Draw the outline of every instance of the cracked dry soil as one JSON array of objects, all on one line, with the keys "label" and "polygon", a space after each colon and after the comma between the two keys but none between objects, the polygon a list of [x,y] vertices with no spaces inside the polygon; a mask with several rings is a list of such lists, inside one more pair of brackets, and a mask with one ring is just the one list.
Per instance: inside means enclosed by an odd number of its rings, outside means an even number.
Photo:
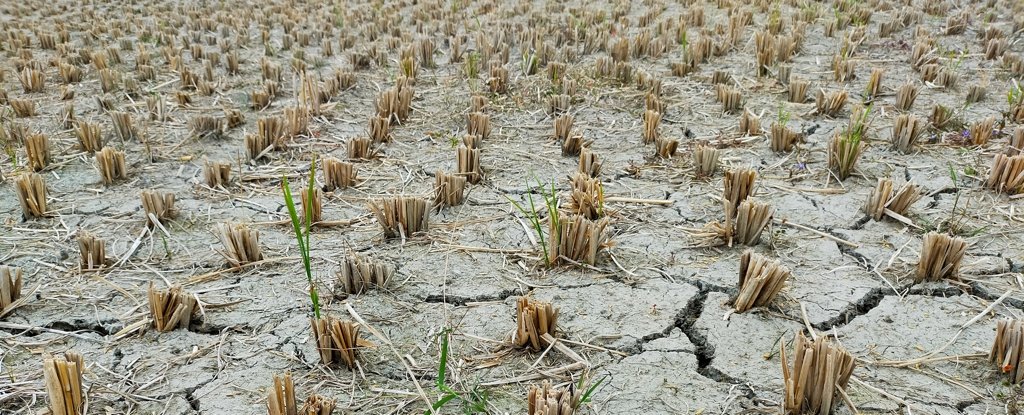
[{"label": "cracked dry soil", "polygon": [[[527,296],[559,306],[558,336],[588,362],[590,380],[604,379],[582,414],[780,413],[783,388],[779,349],[808,328],[833,336],[859,360],[847,395],[862,414],[1015,414],[1017,390],[986,358],[998,318],[1022,317],[1020,201],[984,187],[993,155],[1006,151],[1017,127],[1004,98],[1023,73],[1020,2],[926,0],[790,1],[386,1],[76,2],[32,0],[0,4],[0,97],[4,152],[0,157],[0,263],[24,269],[27,303],[0,319],[0,413],[37,414],[47,406],[41,371],[44,356],[74,349],[83,354],[90,414],[263,414],[274,374],[293,373],[299,399],[315,392],[338,400],[337,414],[423,413],[426,408],[409,374],[434,401],[441,332],[451,329],[448,383],[461,394],[486,390],[486,413],[524,413],[529,382],[504,382],[572,363],[563,353],[510,350],[517,298]],[[553,187],[567,210],[578,157],[564,156],[554,135],[548,97],[568,93],[576,129],[603,164],[601,174],[610,242],[593,266],[544,267],[537,238],[522,213],[510,206],[543,199],[538,183]],[[348,306],[393,344],[402,362],[374,335],[362,333],[377,346],[361,350],[358,370],[322,366],[311,338],[307,286],[279,187],[282,175],[304,187],[313,154],[354,162],[359,184],[323,195],[323,219],[352,223],[314,229],[310,241],[314,274],[327,314],[349,319]],[[788,266],[793,276],[771,306],[730,314],[742,247],[702,247],[691,231],[722,219],[722,171],[741,168],[757,170],[756,198],[775,207],[774,220],[753,249]],[[474,95],[484,97],[492,131],[480,146],[484,180],[470,186],[465,204],[431,213],[428,232],[387,240],[366,205],[370,199],[396,195],[432,198],[435,172],[456,172],[456,153]],[[277,150],[250,161],[243,144],[259,123],[299,105],[299,67],[322,87],[338,73],[354,76],[354,83],[325,96],[321,113]],[[411,112],[370,160],[347,160],[349,140],[365,136],[380,92],[394,85],[408,56],[417,66]],[[846,128],[875,67],[886,71],[865,132],[865,148],[852,176],[840,182],[827,166],[828,140]],[[957,280],[914,285],[912,273],[928,230],[957,233],[970,243]],[[148,316],[146,287],[180,285],[198,296],[202,311],[187,328],[163,333],[136,329]],[[49,193],[46,217],[24,218],[15,189],[16,178],[33,167],[19,130],[49,137],[50,164],[40,171]],[[105,143],[126,153],[128,178],[104,185],[91,154],[82,151],[66,117],[68,104],[76,121],[97,123]],[[924,196],[905,213],[908,222],[870,219],[861,209],[879,178],[916,182]],[[245,222],[258,231],[266,263],[229,271],[211,227],[224,222]],[[381,261],[396,269],[389,288],[340,296],[334,271],[350,252]],[[926,120],[938,104],[952,109],[963,128],[926,128],[919,146],[906,156],[890,148],[893,119],[905,112]],[[803,31],[801,47],[757,76],[755,36],[777,25],[781,36]],[[846,90],[850,101],[834,118],[816,114],[814,99],[789,103],[784,71],[809,83],[808,94]],[[659,135],[680,141],[677,154],[663,159],[641,136],[648,92],[664,105]],[[177,217],[149,230],[138,197],[146,188],[175,194]],[[742,108],[760,117],[760,130],[737,133],[739,113],[723,111],[712,80],[720,79],[742,92]],[[112,266],[97,272],[80,272],[78,240],[85,230],[104,239]],[[216,137],[196,135],[189,122],[201,116],[223,117],[225,109],[239,110],[244,119]],[[768,127],[783,116],[804,138],[791,152],[771,152]],[[927,45],[926,60],[959,79],[946,87],[927,80],[907,59],[916,45]],[[719,148],[721,165],[710,177],[697,178],[691,155],[699,143]],[[999,118],[987,145],[963,145],[963,130],[990,115]],[[205,185],[203,160],[230,162],[232,180],[219,188]],[[118,139],[109,112],[130,113],[141,138]],[[279,80],[270,107],[254,110],[251,99],[268,78]],[[685,75],[671,68],[703,45],[716,50]],[[896,109],[896,89],[905,82],[921,88],[912,109]],[[854,62],[853,75],[838,82],[829,63],[838,52]],[[883,363],[917,358],[942,347],[941,359],[906,368]],[[26,92],[19,77],[36,71],[44,77],[42,92]],[[494,66],[508,71],[507,92],[493,93]],[[11,100],[35,103],[36,115],[16,116]],[[595,70],[613,55],[617,73],[604,77]],[[584,371],[553,375],[555,383],[574,383]],[[1010,290],[998,306],[962,330],[965,324]],[[967,106],[964,96],[980,88],[988,94]],[[440,413],[467,413],[458,401]],[[65,80],[69,66],[80,70],[80,80]],[[536,73],[526,74],[531,55],[539,61]],[[146,101],[163,103],[156,118]],[[999,56],[987,60],[992,39]]]}]

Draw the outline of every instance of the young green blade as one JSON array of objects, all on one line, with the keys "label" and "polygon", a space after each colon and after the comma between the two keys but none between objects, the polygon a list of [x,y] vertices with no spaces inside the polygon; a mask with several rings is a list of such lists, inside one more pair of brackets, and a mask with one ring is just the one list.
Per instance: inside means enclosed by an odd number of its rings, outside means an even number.
[{"label": "young green blade", "polygon": [[449,344],[448,335],[449,331],[446,329],[441,333],[442,339],[441,348],[440,352],[441,352],[436,383],[437,387],[442,390],[447,387],[445,385],[446,369],[447,365]]},{"label": "young green blade", "polygon": [[313,281],[311,273],[311,268],[308,244],[308,224],[307,227],[307,239],[303,238],[301,226],[288,181],[286,176],[282,176],[282,188],[284,195],[285,201],[302,258],[304,268],[310,287],[310,297],[313,304],[314,314],[317,319],[320,319],[320,310],[318,294]]},{"label": "young green blade", "polygon": [[[603,377],[595,383],[589,386],[585,393],[581,397],[579,402],[576,407],[577,409],[584,404],[590,402],[592,395],[595,391],[603,382],[608,376]],[[582,378],[581,383],[582,385]]]}]

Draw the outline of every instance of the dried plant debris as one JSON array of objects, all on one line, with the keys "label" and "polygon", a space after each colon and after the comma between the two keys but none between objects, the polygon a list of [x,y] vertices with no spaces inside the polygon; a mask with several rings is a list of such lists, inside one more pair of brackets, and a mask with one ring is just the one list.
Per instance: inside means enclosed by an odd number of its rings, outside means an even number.
[{"label": "dried plant debris", "polygon": [[736,311],[741,313],[755,307],[767,307],[776,296],[783,288],[790,275],[790,271],[777,260],[773,261],[759,254],[749,251],[745,251],[740,258],[739,277],[739,291],[733,302],[733,306]]},{"label": "dried plant debris", "polygon": [[225,187],[230,183],[231,169],[231,165],[226,162],[211,162],[205,159],[204,164],[203,176],[206,185],[212,188]]},{"label": "dried plant debris", "polygon": [[1012,156],[1008,156],[1004,154],[995,154],[991,169],[985,186],[999,192],[1013,195],[1024,193],[1024,154],[1020,154]]},{"label": "dried plant debris", "polygon": [[351,138],[346,145],[348,157],[350,159],[356,160],[361,159],[365,160],[373,158],[375,155],[371,147],[372,142],[369,138],[363,137]]},{"label": "dried plant debris", "polygon": [[583,147],[579,154],[578,172],[585,174],[591,177],[597,177],[600,173],[602,164],[596,153],[592,152],[589,148]]},{"label": "dried plant debris", "polygon": [[22,299],[23,273],[22,268],[13,267],[6,265],[0,265],[0,318],[11,312],[23,302]]},{"label": "dried plant debris", "polygon": [[967,242],[960,238],[934,232],[931,232],[925,235],[919,261],[915,275],[915,282],[919,283],[927,281],[940,281],[944,279],[956,278],[959,274],[960,263],[968,247]]},{"label": "dried plant debris", "polygon": [[44,217],[47,213],[47,201],[46,197],[47,191],[45,182],[42,176],[37,173],[25,172],[15,180],[15,187],[22,210],[23,218],[35,218]]},{"label": "dried plant debris", "polygon": [[604,215],[604,198],[603,187],[599,179],[590,177],[589,175],[578,172],[570,178],[571,193],[568,208],[572,213],[580,215],[592,220],[599,218]]},{"label": "dried plant debris", "polygon": [[268,415],[298,415],[295,396],[294,385],[291,373],[289,372],[282,376],[275,375],[273,379],[273,385],[268,392],[267,406],[268,410]]},{"label": "dried plant debris", "polygon": [[378,260],[362,257],[352,253],[344,260],[336,274],[339,282],[336,294],[358,294],[373,288],[385,289],[395,271],[392,267]]},{"label": "dried plant debris", "polygon": [[693,151],[693,163],[698,177],[707,177],[713,175],[717,169],[719,164],[720,154],[719,150],[711,146],[700,144],[695,147]]},{"label": "dried plant debris", "polygon": [[754,194],[754,186],[757,178],[757,174],[754,170],[748,169],[738,169],[726,171],[723,179],[724,189],[723,198],[724,208],[723,210],[726,218],[732,218],[736,217],[738,206],[745,200]]},{"label": "dried plant debris", "polygon": [[827,117],[835,118],[844,107],[847,101],[848,95],[846,90],[831,92],[827,93],[823,90],[819,89],[816,98],[816,112]]},{"label": "dried plant debris", "polygon": [[756,136],[761,134],[760,119],[761,118],[747,110],[744,110],[739,120],[739,133],[748,136]]},{"label": "dried plant debris", "polygon": [[433,205],[434,209],[439,211],[444,208],[461,205],[464,201],[467,187],[467,181],[466,177],[459,175],[449,175],[440,170],[435,173],[434,196]]},{"label": "dried plant debris", "polygon": [[568,217],[561,215],[556,220],[549,221],[549,244],[548,255],[556,263],[563,257],[573,262],[594,265],[597,260],[597,254],[607,243],[608,236],[606,230],[609,223],[608,218],[602,218],[595,220],[588,219],[582,215],[572,215]]},{"label": "dried plant debris", "polygon": [[476,148],[469,148],[464,145],[460,145],[457,149],[456,155],[457,173],[467,178],[470,183],[475,184],[479,183],[483,177],[480,162],[480,150]]},{"label": "dried plant debris", "polygon": [[[732,227],[727,229],[727,245],[732,246],[733,242],[745,245],[752,246],[759,243],[761,234],[772,218],[775,209],[770,205],[749,198],[738,205],[736,218],[731,221]],[[730,225],[730,220],[727,219],[726,223]]]},{"label": "dried plant debris", "polygon": [[779,152],[787,152],[792,150],[801,137],[800,133],[789,129],[786,125],[773,122],[770,129],[770,147],[772,151]]},{"label": "dried plant debris", "polygon": [[108,265],[110,261],[106,258],[105,241],[85,231],[80,231],[78,235],[78,241],[80,253],[80,269],[84,271],[89,270],[98,270]]},{"label": "dried plant debris", "polygon": [[368,206],[383,229],[386,238],[407,238],[418,232],[428,231],[429,213],[426,200],[421,198],[411,198],[399,196],[390,198],[371,200]]},{"label": "dried plant debris", "polygon": [[357,353],[360,348],[370,344],[359,338],[360,325],[352,322],[339,320],[329,316],[325,316],[319,319],[311,318],[311,324],[317,350],[320,354],[321,362],[326,365],[343,364],[349,368],[355,368],[357,363]]},{"label": "dried plant debris", "polygon": [[259,230],[251,229],[246,224],[226,223],[214,224],[213,231],[214,235],[219,239],[224,249],[221,253],[226,259],[231,267],[237,268],[250,263],[262,260],[263,257],[259,240]]},{"label": "dried plant debris", "polygon": [[155,225],[174,218],[176,212],[174,209],[175,195],[172,193],[162,193],[150,190],[144,190],[141,194],[141,202],[147,221],[151,225]]},{"label": "dried plant debris", "polygon": [[529,348],[535,351],[541,351],[550,345],[542,338],[546,334],[554,338],[559,310],[548,303],[530,299],[526,297],[520,297],[517,301],[516,317],[517,321],[517,329],[514,341],[515,346],[521,348]]},{"label": "dried plant debris", "polygon": [[575,387],[572,383],[564,387],[558,387],[551,385],[550,381],[544,380],[540,387],[531,384],[527,397],[527,415],[574,415],[581,402],[583,392]]},{"label": "dried plant debris", "polygon": [[351,163],[347,163],[332,157],[324,158],[322,166],[324,181],[324,190],[329,192],[348,188],[356,185],[356,167]]},{"label": "dried plant debris", "polygon": [[50,145],[49,140],[45,134],[32,134],[25,138],[24,144],[28,161],[28,167],[34,171],[40,171],[46,168],[50,163]]},{"label": "dried plant debris", "polygon": [[50,404],[50,412],[54,415],[85,415],[85,405],[86,397],[83,389],[83,374],[85,367],[83,356],[75,351],[66,351],[63,356],[43,358],[43,377]]},{"label": "dried plant debris", "polygon": [[655,156],[666,159],[673,157],[678,149],[679,141],[675,139],[659,137],[654,140],[655,146]]},{"label": "dried plant debris", "polygon": [[153,321],[153,325],[156,330],[162,332],[172,331],[178,328],[187,328],[198,311],[198,301],[194,295],[182,290],[181,287],[175,286],[165,290],[157,290],[151,281],[148,290],[148,296],[150,315]]},{"label": "dried plant debris", "polygon": [[1008,375],[1011,382],[1018,385],[1024,378],[1024,352],[1024,321],[1017,319],[1002,319],[997,322],[996,335],[989,356],[990,362],[996,365],[1000,372]]},{"label": "dried plant debris", "polygon": [[902,153],[908,153],[912,151],[922,135],[925,128],[925,121],[917,116],[906,114],[902,114],[895,116],[892,130],[891,143],[893,148]]},{"label": "dried plant debris", "polygon": [[899,189],[895,189],[892,180],[887,178],[878,179],[878,184],[869,197],[864,209],[867,214],[877,221],[886,215],[894,216],[899,219],[903,218],[906,211],[910,206],[921,198],[921,191],[916,185],[910,182],[904,183]]},{"label": "dried plant debris", "polygon": [[105,147],[95,155],[97,166],[100,173],[101,181],[105,184],[109,185],[118,180],[127,178],[127,168],[125,154],[123,151],[116,150],[110,147]]},{"label": "dried plant debris", "polygon": [[94,153],[103,147],[103,142],[100,128],[98,124],[83,121],[73,123],[73,130],[75,135],[78,140],[80,149],[83,151],[90,153]]},{"label": "dried plant debris", "polygon": [[780,344],[783,377],[785,392],[784,407],[786,415],[801,415],[805,414],[824,415],[831,415],[834,409],[840,405],[840,399],[837,393],[841,390],[845,390],[855,367],[855,358],[842,347],[830,341],[825,336],[820,336],[813,340],[809,340],[799,331],[794,342],[793,366],[791,368],[785,348],[786,341]]}]

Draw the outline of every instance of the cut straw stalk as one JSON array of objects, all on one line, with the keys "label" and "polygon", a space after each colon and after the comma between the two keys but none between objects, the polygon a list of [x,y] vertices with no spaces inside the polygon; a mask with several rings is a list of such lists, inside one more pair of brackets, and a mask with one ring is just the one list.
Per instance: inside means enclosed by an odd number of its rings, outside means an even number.
[{"label": "cut straw stalk", "polygon": [[1024,343],[1024,321],[1016,319],[1003,319],[997,322],[996,335],[989,356],[990,362],[996,365],[1002,373],[1008,374],[1011,382],[1018,385],[1024,378]]},{"label": "cut straw stalk", "polygon": [[150,282],[148,293],[150,312],[154,327],[158,331],[165,332],[180,328],[187,328],[191,322],[194,315],[198,308],[196,299],[193,294],[184,291],[177,285],[166,290],[157,290],[152,282]]},{"label": "cut straw stalk", "polygon": [[514,341],[516,346],[521,348],[528,347],[535,351],[540,351],[548,346],[542,338],[545,333],[553,337],[555,333],[558,314],[559,310],[549,303],[532,300],[526,297],[520,297],[517,301],[517,329]]},{"label": "cut straw stalk", "polygon": [[43,366],[43,375],[52,415],[79,415],[84,414],[83,374],[84,368],[84,360],[81,354],[71,351],[66,351],[63,357],[49,357],[44,359]]},{"label": "cut straw stalk", "polygon": [[876,187],[870,195],[863,210],[877,222],[888,213],[893,213],[897,215],[904,216],[904,214],[911,205],[921,198],[921,193],[919,188],[912,183],[908,182],[903,184],[899,189],[895,189],[892,180],[887,178],[880,178]]},{"label": "cut straw stalk", "polygon": [[794,342],[793,367],[789,366],[784,342],[780,343],[783,377],[785,388],[784,407],[787,415],[801,415],[805,414],[830,415],[839,402],[836,395],[839,390],[845,390],[855,366],[855,359],[843,347],[831,343],[826,337],[822,336],[810,341],[799,331]]},{"label": "cut straw stalk", "polygon": [[450,175],[438,170],[435,174],[435,178],[433,208],[438,211],[444,208],[461,205],[464,202],[467,184],[466,177],[458,175]]},{"label": "cut straw stalk", "polygon": [[259,242],[259,233],[256,229],[251,229],[245,224],[222,223],[214,225],[213,232],[220,241],[225,250],[221,252],[233,269],[249,263],[259,261],[263,259]]},{"label": "cut straw stalk", "polygon": [[754,307],[763,307],[769,305],[776,295],[780,292],[791,275],[790,271],[777,260],[773,261],[759,254],[749,251],[745,251],[740,258],[739,277],[739,292],[733,303],[736,312],[742,313]]},{"label": "cut straw stalk", "polygon": [[355,368],[358,348],[369,345],[359,338],[360,325],[352,322],[339,320],[329,316],[325,316],[319,319],[315,318],[310,319],[314,338],[316,342],[316,346],[321,358],[321,362],[326,365],[330,365],[343,362],[348,368]]},{"label": "cut straw stalk", "polygon": [[47,211],[46,186],[43,176],[37,173],[25,172],[15,180],[15,187],[22,209],[23,218],[36,218],[45,216]]},{"label": "cut straw stalk", "polygon": [[608,237],[605,230],[609,223],[608,218],[601,218],[593,221],[581,215],[572,215],[568,218],[560,215],[557,219],[549,222],[549,257],[552,263],[557,263],[563,257],[575,262],[592,265],[596,263],[598,251],[606,245]]},{"label": "cut straw stalk", "polygon": [[20,268],[4,265],[0,265],[0,318],[15,307],[17,301],[22,297],[23,273]]},{"label": "cut straw stalk", "polygon": [[336,275],[338,279],[338,288],[335,293],[340,295],[357,294],[373,288],[385,289],[394,272],[393,268],[380,261],[359,256],[351,253],[341,265]]},{"label": "cut straw stalk", "polygon": [[528,405],[527,415],[572,415],[576,413],[576,409],[580,404],[583,391],[571,386],[565,387],[558,387],[551,385],[550,381],[544,380],[540,387],[531,384],[527,397]]},{"label": "cut straw stalk", "polygon": [[958,276],[960,263],[967,249],[968,245],[963,239],[933,232],[925,235],[918,265],[915,276],[915,282],[919,283],[927,281],[938,281],[948,278],[954,278]]},{"label": "cut straw stalk", "polygon": [[419,232],[427,231],[429,224],[428,206],[426,200],[421,198],[410,198],[399,196],[391,198],[371,200],[368,205],[382,227],[386,238],[393,238],[398,237],[405,238]]}]

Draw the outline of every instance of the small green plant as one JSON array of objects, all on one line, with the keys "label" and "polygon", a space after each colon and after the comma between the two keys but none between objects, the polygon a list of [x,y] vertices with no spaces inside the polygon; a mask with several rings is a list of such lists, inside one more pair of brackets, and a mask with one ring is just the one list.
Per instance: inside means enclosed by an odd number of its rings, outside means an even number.
[{"label": "small green plant", "polygon": [[[318,292],[312,276],[310,254],[310,235],[312,211],[312,203],[304,203],[304,215],[301,220],[297,213],[293,197],[286,176],[282,176],[282,188],[286,205],[302,259],[309,286],[309,295],[312,303],[314,314],[318,320],[321,316]],[[306,190],[308,197],[312,198],[315,188],[316,155],[315,153],[311,162],[308,187]]]},{"label": "small green plant", "polygon": [[451,332],[451,328],[447,328],[440,333],[441,341],[440,356],[435,384],[436,388],[441,393],[441,397],[431,405],[431,409],[425,410],[424,415],[429,415],[434,411],[439,410],[453,400],[457,400],[462,402],[463,413],[471,414],[478,413],[485,413],[489,396],[487,390],[482,390],[478,387],[474,387],[468,394],[468,398],[462,395],[454,390],[446,384],[447,364],[450,352],[449,347],[449,339]]},{"label": "small green plant", "polygon": [[528,76],[536,74],[538,70],[539,66],[539,61],[537,57],[536,53],[530,53],[524,52],[522,56],[521,63],[521,67],[523,74]]},{"label": "small green plant", "polygon": [[[547,265],[551,265],[555,262],[556,258],[551,258],[544,235],[543,227],[532,194],[528,192],[527,194],[530,210],[527,210],[521,205],[507,196],[505,196],[507,200],[529,220],[540,242],[543,252],[545,263]],[[553,180],[550,186],[550,192],[546,191],[544,184],[537,180],[537,184],[543,198],[545,206],[548,212],[548,220],[554,224],[556,233],[560,233],[558,203]]]},{"label": "small green plant", "polygon": [[785,127],[790,119],[791,115],[786,109],[784,104],[780,103],[778,111],[778,121],[779,125]]},{"label": "small green plant", "polygon": [[479,73],[479,64],[480,56],[479,52],[473,51],[469,52],[465,62],[465,73],[468,79],[474,80],[478,77]]},{"label": "small green plant", "polygon": [[[607,377],[603,377],[596,382],[591,384],[586,390],[581,397],[579,402],[574,409],[575,410],[579,409],[583,405],[592,401],[593,394],[600,385],[604,382]],[[578,382],[577,388],[582,390],[586,377],[581,377]]]},{"label": "small green plant", "polygon": [[1010,88],[1007,93],[1007,102],[1010,107],[1024,103],[1024,92],[1017,81],[1018,80],[1013,80],[1013,84]]}]

